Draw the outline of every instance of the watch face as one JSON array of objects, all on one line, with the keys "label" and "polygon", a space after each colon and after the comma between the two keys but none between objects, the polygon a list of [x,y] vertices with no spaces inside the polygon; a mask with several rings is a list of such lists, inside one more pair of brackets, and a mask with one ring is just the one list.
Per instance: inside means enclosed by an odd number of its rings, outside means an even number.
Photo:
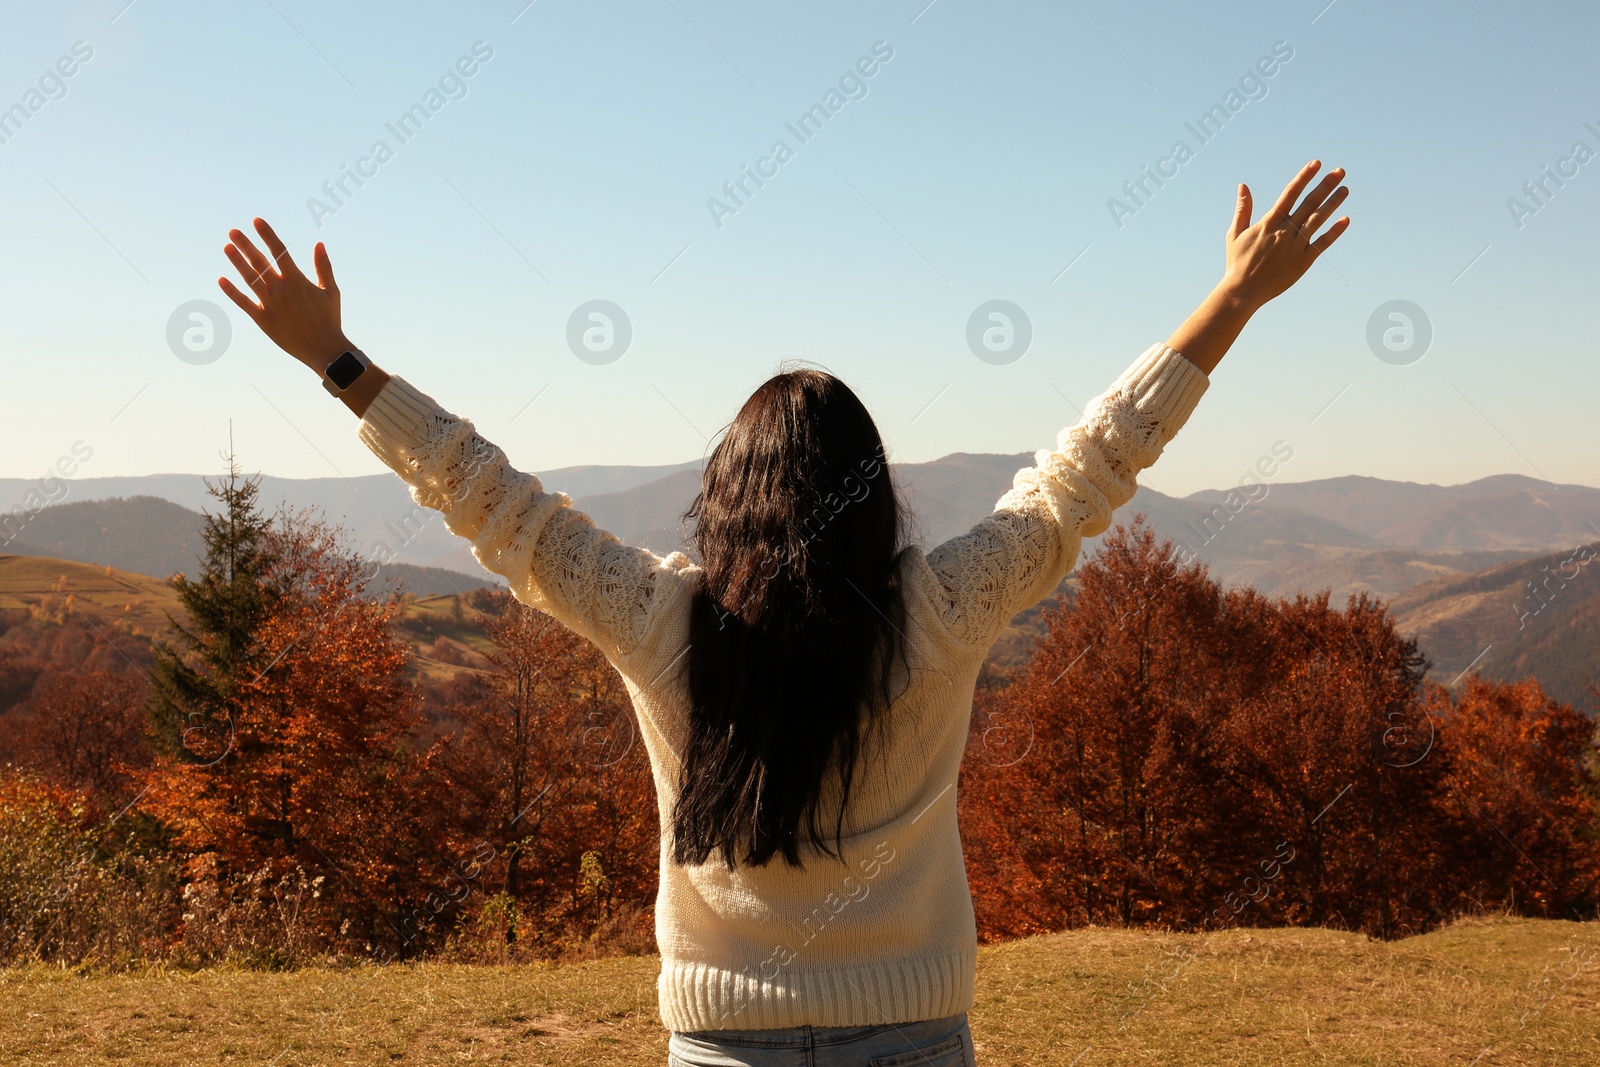
[{"label": "watch face", "polygon": [[348,388],[365,370],[365,364],[351,352],[346,351],[328,366],[325,372],[328,379],[340,389]]}]

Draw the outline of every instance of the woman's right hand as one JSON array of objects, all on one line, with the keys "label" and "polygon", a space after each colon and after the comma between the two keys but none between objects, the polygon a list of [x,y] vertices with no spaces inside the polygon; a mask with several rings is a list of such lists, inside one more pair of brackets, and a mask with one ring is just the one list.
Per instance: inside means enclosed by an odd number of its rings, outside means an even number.
[{"label": "woman's right hand", "polygon": [[1227,234],[1227,264],[1221,288],[1254,310],[1286,291],[1304,275],[1314,261],[1349,227],[1349,216],[1341,217],[1320,238],[1315,236],[1348,196],[1349,189],[1340,184],[1346,173],[1341,167],[1330,171],[1302,201],[1301,194],[1320,169],[1321,161],[1313,160],[1287,185],[1269,213],[1252,225],[1252,197],[1247,185],[1240,184],[1235,214]]},{"label": "woman's right hand", "polygon": [[1227,232],[1227,264],[1223,279],[1166,343],[1209,376],[1226,353],[1253,314],[1300,279],[1318,257],[1345,231],[1350,221],[1348,216],[1339,219],[1319,238],[1315,236],[1349,194],[1341,184],[1345,171],[1335,168],[1296,206],[1297,201],[1322,164],[1315,160],[1306,165],[1283,191],[1272,210],[1258,222],[1251,223],[1252,203],[1249,188],[1241,183],[1235,214]]}]

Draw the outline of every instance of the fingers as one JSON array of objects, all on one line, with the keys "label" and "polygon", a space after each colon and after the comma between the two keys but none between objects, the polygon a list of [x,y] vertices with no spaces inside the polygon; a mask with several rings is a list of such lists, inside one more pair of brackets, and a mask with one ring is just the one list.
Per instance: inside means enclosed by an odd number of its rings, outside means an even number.
[{"label": "fingers", "polygon": [[1273,213],[1288,218],[1296,201],[1320,168],[1321,164],[1319,160],[1311,160],[1287,185],[1274,205]]},{"label": "fingers", "polygon": [[219,277],[218,282],[219,286],[228,297],[254,320],[258,321],[262,308],[238,289],[231,280],[225,277]]},{"label": "fingers", "polygon": [[1304,231],[1308,236],[1315,233],[1335,212],[1348,196],[1349,191],[1347,187],[1341,186],[1314,212],[1305,219]]},{"label": "fingers", "polygon": [[1241,183],[1239,187],[1235,213],[1228,234],[1231,239],[1237,237],[1251,225],[1252,199],[1250,191],[1247,185]]},{"label": "fingers", "polygon": [[258,217],[253,220],[255,228],[262,238],[271,254],[274,262],[285,276],[300,277],[300,271],[293,261],[285,245],[266,221]]},{"label": "fingers", "polygon": [[333,295],[338,295],[338,287],[335,281],[330,259],[325,246],[322,242],[318,242],[314,249],[314,263],[317,275],[317,281],[319,286]]},{"label": "fingers", "polygon": [[254,293],[264,301],[268,294],[268,285],[266,280],[252,262],[248,260],[235,244],[230,244],[224,247],[225,254]]},{"label": "fingers", "polygon": [[1339,187],[1345,173],[1343,168],[1336,168],[1328,173],[1294,210],[1290,218],[1295,222],[1310,229],[1308,220]]},{"label": "fingers", "polygon": [[1351,221],[1349,215],[1340,219],[1320,238],[1310,245],[1313,254],[1318,256],[1334,243],[1338,238],[1348,227]]},{"label": "fingers", "polygon": [[270,262],[243,231],[236,228],[228,233],[233,245],[247,260],[257,273],[265,279],[272,270]]}]

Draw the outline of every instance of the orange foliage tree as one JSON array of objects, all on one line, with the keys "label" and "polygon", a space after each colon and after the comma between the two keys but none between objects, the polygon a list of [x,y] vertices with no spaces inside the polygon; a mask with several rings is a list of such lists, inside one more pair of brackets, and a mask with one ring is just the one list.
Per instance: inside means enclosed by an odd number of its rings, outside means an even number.
[{"label": "orange foliage tree", "polygon": [[[1474,900],[1503,899],[1481,855],[1462,848],[1479,830],[1449,798],[1464,791],[1458,766],[1471,732],[1452,742],[1452,731],[1483,699],[1470,689],[1465,716],[1424,691],[1425,661],[1380,604],[1361,595],[1337,610],[1324,595],[1275,601],[1247,589],[1223,590],[1198,563],[1184,563],[1141,522],[1115,531],[1079,569],[1077,596],[1046,615],[1048,631],[1026,668],[1002,688],[979,693],[961,789],[964,841],[981,932],[991,939],[1083,924],[1156,924],[1188,929],[1271,923],[1332,925],[1390,937],[1421,930]],[[1528,845],[1549,856],[1563,887],[1544,894],[1570,914],[1595,908],[1594,808],[1584,801],[1595,781],[1575,762],[1587,725],[1546,708],[1533,718],[1561,742],[1541,748],[1542,763],[1527,758],[1508,803],[1526,812],[1545,804]],[[1492,745],[1502,758],[1516,748],[1498,733]],[[1539,788],[1567,799],[1560,806],[1535,799]]]},{"label": "orange foliage tree", "polygon": [[363,564],[343,549],[336,530],[304,516],[282,516],[266,535],[272,565],[266,579],[276,591],[255,632],[246,666],[230,680],[225,714],[186,729],[184,749],[157,757],[141,807],[172,829],[175,845],[191,858],[191,874],[235,881],[264,868],[279,877],[296,868],[322,876],[328,939],[340,931],[349,939],[393,952],[418,947],[407,922],[449,875],[450,855],[461,847],[439,817],[442,802],[430,755],[416,741],[422,725],[406,675],[409,652],[392,631],[396,606],[365,597]]},{"label": "orange foliage tree", "polygon": [[0,751],[56,784],[82,790],[99,810],[112,810],[130,802],[137,792],[136,775],[150,760],[143,742],[145,680],[131,671],[86,670],[47,673],[36,682],[24,706],[0,717]]},{"label": "orange foliage tree", "polygon": [[622,679],[593,645],[548,616],[502,593],[475,598],[487,617],[485,628],[495,648],[486,655],[491,669],[458,685],[449,712],[464,725],[451,739],[441,760],[459,801],[457,822],[473,836],[491,843],[494,857],[481,881],[486,892],[504,894],[516,907],[498,909],[497,923],[509,943],[529,934],[537,951],[555,951],[561,941],[603,925],[622,901],[642,905],[653,897],[657,872],[658,821],[647,758],[637,739],[631,704]]},{"label": "orange foliage tree", "polygon": [[[1600,801],[1595,772],[1594,722],[1567,705],[1547,698],[1535,680],[1496,684],[1470,676],[1453,704],[1441,688],[1433,691],[1433,712],[1448,723],[1442,734],[1448,791],[1442,802],[1460,833],[1451,843],[1448,867],[1453,889],[1460,897],[1510,905],[1527,914],[1568,918],[1592,907],[1600,888],[1600,873],[1595,862],[1596,815]],[[1471,880],[1460,879],[1461,872],[1472,872]]]}]

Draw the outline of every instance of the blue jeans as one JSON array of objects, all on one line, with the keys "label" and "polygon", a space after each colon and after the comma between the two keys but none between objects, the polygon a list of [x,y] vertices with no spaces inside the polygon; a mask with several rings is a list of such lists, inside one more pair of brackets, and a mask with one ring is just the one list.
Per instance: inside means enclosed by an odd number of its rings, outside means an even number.
[{"label": "blue jeans", "polygon": [[804,1026],[784,1029],[754,1030],[721,1030],[671,1034],[669,1045],[669,1067],[974,1067],[975,1059],[966,1014],[939,1019],[907,1023],[837,1028]]}]

